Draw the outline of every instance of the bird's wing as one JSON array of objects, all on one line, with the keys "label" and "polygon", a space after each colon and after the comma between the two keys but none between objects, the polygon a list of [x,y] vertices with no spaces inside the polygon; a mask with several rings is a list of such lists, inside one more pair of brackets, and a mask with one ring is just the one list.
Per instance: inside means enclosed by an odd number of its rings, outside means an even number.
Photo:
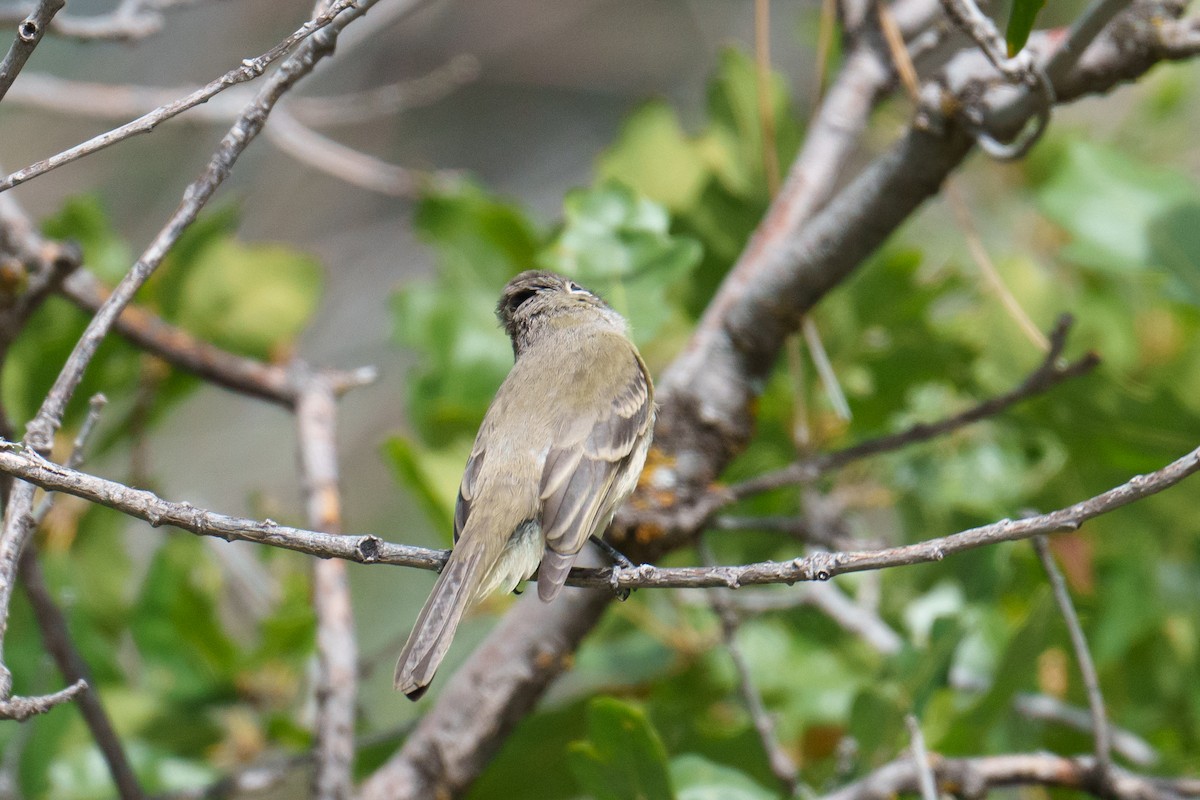
[{"label": "bird's wing", "polygon": [[630,488],[617,486],[623,472],[637,453],[639,442],[650,429],[653,419],[653,389],[645,367],[631,346],[628,361],[607,385],[620,387],[615,394],[599,398],[585,418],[571,421],[570,434],[548,450],[542,473],[540,497],[542,501],[541,521],[546,550],[539,576],[539,596],[547,600],[557,594],[575,557],[598,525],[606,523],[605,515],[611,515],[619,498],[615,495]]},{"label": "bird's wing", "polygon": [[477,480],[484,461],[486,451],[485,446],[486,437],[478,436],[468,459],[460,485],[456,501],[454,515],[454,529],[453,542],[457,543],[469,517],[472,501],[478,493]]}]

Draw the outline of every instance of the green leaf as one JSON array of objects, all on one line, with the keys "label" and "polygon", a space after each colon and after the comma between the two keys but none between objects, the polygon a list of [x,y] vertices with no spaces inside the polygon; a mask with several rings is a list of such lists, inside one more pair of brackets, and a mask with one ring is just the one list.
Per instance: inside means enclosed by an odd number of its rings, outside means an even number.
[{"label": "green leaf", "polygon": [[1009,58],[1013,57],[1023,49],[1033,28],[1037,16],[1046,0],[1013,0],[1013,3],[1006,32],[1007,45]]},{"label": "green leaf", "polygon": [[191,260],[178,259],[172,266],[171,279],[158,286],[163,313],[167,318],[201,338],[231,350],[263,359],[275,358],[300,332],[316,308],[321,294],[322,272],[320,264],[309,256],[279,245],[244,244],[229,238],[221,238],[199,247]]},{"label": "green leaf", "polygon": [[677,800],[773,800],[778,797],[778,793],[766,790],[746,774],[728,766],[715,763],[697,754],[684,754],[670,761],[670,775],[672,783],[677,789]]},{"label": "green leaf", "polygon": [[99,199],[91,194],[68,199],[58,214],[43,221],[42,230],[46,236],[54,239],[75,241],[80,246],[88,269],[102,279],[114,283],[119,280],[132,265],[133,259],[130,247],[115,231]]},{"label": "green leaf", "polygon": [[461,439],[454,445],[435,449],[423,447],[405,436],[396,436],[388,439],[384,446],[384,452],[401,484],[411,492],[435,528],[448,534],[453,528],[453,516],[458,486],[472,443],[469,439]]},{"label": "green leaf", "polygon": [[1176,207],[1195,203],[1200,196],[1197,186],[1182,173],[1140,163],[1114,149],[1081,140],[1071,140],[1063,147],[1049,176],[1037,189],[1038,203],[1043,212],[1072,235],[1073,241],[1065,249],[1065,254],[1080,264],[1118,272],[1158,265],[1150,235],[1151,225]]},{"label": "green leaf", "polygon": [[711,172],[697,145],[683,132],[676,113],[664,101],[656,100],[645,104],[626,119],[615,143],[598,160],[597,173],[602,181],[623,183],[673,211],[685,211],[697,203]]},{"label": "green leaf", "polygon": [[668,771],[665,748],[644,712],[635,706],[610,697],[601,697],[592,701],[588,708],[588,740],[571,743],[568,755],[568,764],[583,790],[598,800],[671,800],[674,796]]},{"label": "green leaf", "polygon": [[689,237],[671,235],[669,215],[664,208],[626,186],[613,183],[592,189],[572,191],[565,200],[565,222],[559,234],[540,255],[539,262],[547,268],[573,276],[593,290],[605,295],[607,300],[628,319],[639,343],[653,339],[671,318],[675,304],[669,300],[674,284],[687,276],[700,260],[700,244]]}]

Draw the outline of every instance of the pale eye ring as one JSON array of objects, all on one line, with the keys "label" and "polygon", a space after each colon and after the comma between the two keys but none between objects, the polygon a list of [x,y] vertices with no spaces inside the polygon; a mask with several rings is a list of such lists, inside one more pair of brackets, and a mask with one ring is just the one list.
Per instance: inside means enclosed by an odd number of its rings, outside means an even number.
[{"label": "pale eye ring", "polygon": [[568,281],[568,288],[569,292],[577,294],[586,294],[588,291],[573,281]]}]

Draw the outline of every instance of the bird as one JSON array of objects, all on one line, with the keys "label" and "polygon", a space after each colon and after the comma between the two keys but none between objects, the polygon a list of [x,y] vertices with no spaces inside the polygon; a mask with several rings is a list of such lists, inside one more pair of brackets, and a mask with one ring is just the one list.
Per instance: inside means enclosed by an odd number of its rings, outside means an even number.
[{"label": "bird", "polygon": [[454,546],[398,658],[394,687],[416,701],[426,692],[466,610],[494,592],[510,592],[536,572],[538,597],[548,603],[558,595],[576,558],[588,539],[602,535],[615,513],[636,487],[652,441],[655,412],[653,379],[630,336],[627,321],[598,296],[567,277],[543,270],[527,270],[511,279],[501,293],[496,313],[513,346],[514,364],[485,413],[463,473],[454,510]]}]

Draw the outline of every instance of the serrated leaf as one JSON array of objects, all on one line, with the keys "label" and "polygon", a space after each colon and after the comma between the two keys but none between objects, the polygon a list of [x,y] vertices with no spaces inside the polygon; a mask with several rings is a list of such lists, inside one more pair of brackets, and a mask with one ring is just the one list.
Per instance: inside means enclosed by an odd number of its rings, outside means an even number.
[{"label": "serrated leaf", "polygon": [[665,748],[643,711],[637,707],[610,697],[594,699],[588,706],[588,740],[572,743],[568,752],[568,764],[582,788],[596,800],[671,800],[675,797],[668,772]]}]

